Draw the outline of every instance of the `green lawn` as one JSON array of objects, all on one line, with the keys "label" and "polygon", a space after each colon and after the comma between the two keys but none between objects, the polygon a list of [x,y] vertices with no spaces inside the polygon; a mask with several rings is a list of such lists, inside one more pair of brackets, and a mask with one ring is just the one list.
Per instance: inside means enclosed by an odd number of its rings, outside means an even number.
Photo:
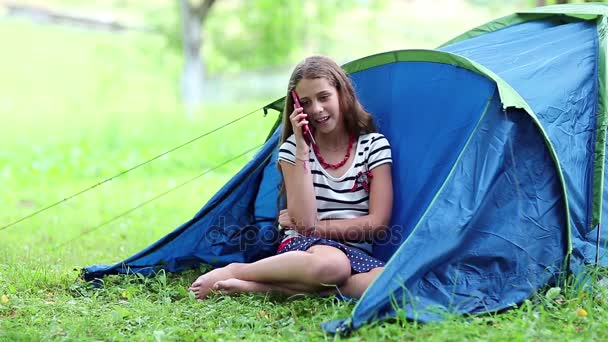
[{"label": "green lawn", "polygon": [[[127,216],[91,232],[93,227],[179,184],[263,141],[276,116],[263,117],[259,112],[221,132],[209,136],[19,224],[0,231],[0,340],[239,340],[285,340],[334,339],[318,327],[324,321],[348,316],[354,305],[331,298],[246,296],[228,297],[217,296],[203,302],[196,301],[185,290],[202,270],[142,279],[134,276],[108,277],[104,286],[96,290],[78,279],[79,269],[89,264],[117,262],[137,252],[190,218],[248,159],[244,158],[205,176]],[[175,86],[179,72],[179,56],[163,52],[163,41],[152,36],[135,34],[111,35],[15,22],[0,22],[1,55],[0,60],[0,227],[118,173],[253,110],[274,99],[247,99],[235,104],[209,104],[190,120],[178,104]],[[395,322],[371,324],[354,333],[352,340],[547,340],[603,340],[608,334],[607,292],[603,287],[573,288],[557,293],[540,294],[510,312],[479,317],[447,317],[444,322],[422,325],[399,318]]]}]

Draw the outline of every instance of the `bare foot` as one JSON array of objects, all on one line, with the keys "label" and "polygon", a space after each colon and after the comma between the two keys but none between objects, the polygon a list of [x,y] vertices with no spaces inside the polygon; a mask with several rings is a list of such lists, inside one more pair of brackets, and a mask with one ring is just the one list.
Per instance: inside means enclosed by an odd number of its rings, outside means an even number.
[{"label": "bare foot", "polygon": [[216,269],[204,274],[197,278],[188,289],[194,293],[196,298],[199,299],[204,299],[209,293],[213,288],[214,284],[220,281],[228,279],[235,278],[229,266],[227,266],[222,268]]},{"label": "bare foot", "polygon": [[246,293],[253,292],[266,293],[274,290],[272,287],[265,284],[252,281],[248,281],[242,280],[235,278],[219,281],[214,284],[213,289],[219,291],[224,294]]}]

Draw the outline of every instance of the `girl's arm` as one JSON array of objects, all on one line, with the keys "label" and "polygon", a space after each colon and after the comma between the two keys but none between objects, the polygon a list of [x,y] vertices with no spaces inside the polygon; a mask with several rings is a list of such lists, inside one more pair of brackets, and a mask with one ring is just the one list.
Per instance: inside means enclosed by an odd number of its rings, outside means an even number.
[{"label": "girl's arm", "polygon": [[294,105],[294,109],[289,118],[291,122],[295,139],[295,165],[282,161],[279,162],[284,181],[287,200],[287,206],[291,223],[290,227],[295,227],[305,231],[313,230],[318,220],[316,202],[312,178],[312,174],[309,165],[310,149],[303,135],[303,126],[308,124],[307,116],[302,107],[298,107]]},{"label": "girl's arm", "polygon": [[307,231],[313,229],[317,223],[317,212],[316,201],[311,173],[309,165],[309,151],[304,152],[296,149],[296,165],[292,165],[281,160],[280,164],[285,184],[288,211],[293,225],[301,230]]},{"label": "girl's arm", "polygon": [[319,222],[315,228],[318,235],[322,237],[338,240],[345,240],[358,241],[371,240],[378,233],[386,229],[391,218],[393,201],[393,193],[391,169],[391,164],[387,163],[376,167],[371,170],[373,179],[370,185],[369,202],[369,214],[354,219],[330,220],[324,220]]}]

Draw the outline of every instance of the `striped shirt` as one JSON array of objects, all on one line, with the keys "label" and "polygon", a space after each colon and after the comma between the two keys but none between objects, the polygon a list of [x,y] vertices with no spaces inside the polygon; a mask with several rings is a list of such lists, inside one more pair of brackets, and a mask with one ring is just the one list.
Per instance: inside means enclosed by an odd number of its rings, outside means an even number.
[{"label": "striped shirt", "polygon": [[[359,136],[356,148],[355,159],[348,170],[340,177],[335,177],[329,174],[319,163],[313,150],[311,148],[309,163],[312,174],[314,188],[316,196],[317,213],[320,220],[335,219],[349,219],[367,215],[369,207],[369,193],[360,185],[355,187],[355,181],[359,173],[369,171],[378,166],[387,163],[392,163],[390,146],[388,141],[381,133],[371,133]],[[278,161],[284,161],[295,166],[296,156],[295,136],[291,135],[280,147]],[[346,244],[371,253],[371,242],[342,241]],[[286,238],[290,238],[298,235],[294,230],[286,230]]]}]

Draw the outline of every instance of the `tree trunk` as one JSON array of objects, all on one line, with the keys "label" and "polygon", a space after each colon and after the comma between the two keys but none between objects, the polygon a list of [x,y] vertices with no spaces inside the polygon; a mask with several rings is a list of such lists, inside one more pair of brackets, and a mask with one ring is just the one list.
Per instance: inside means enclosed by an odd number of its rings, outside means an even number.
[{"label": "tree trunk", "polygon": [[203,102],[204,81],[205,77],[204,72],[204,64],[201,55],[203,40],[202,28],[205,19],[211,7],[215,0],[204,0],[197,4],[191,4],[189,0],[180,0],[180,7],[182,26],[182,43],[184,55],[184,65],[181,84],[182,93],[182,97],[187,109],[188,116],[192,116],[194,110]]},{"label": "tree trunk", "polygon": [[537,0],[536,2],[536,6],[539,7],[544,6],[546,5],[546,1],[544,0]]}]

